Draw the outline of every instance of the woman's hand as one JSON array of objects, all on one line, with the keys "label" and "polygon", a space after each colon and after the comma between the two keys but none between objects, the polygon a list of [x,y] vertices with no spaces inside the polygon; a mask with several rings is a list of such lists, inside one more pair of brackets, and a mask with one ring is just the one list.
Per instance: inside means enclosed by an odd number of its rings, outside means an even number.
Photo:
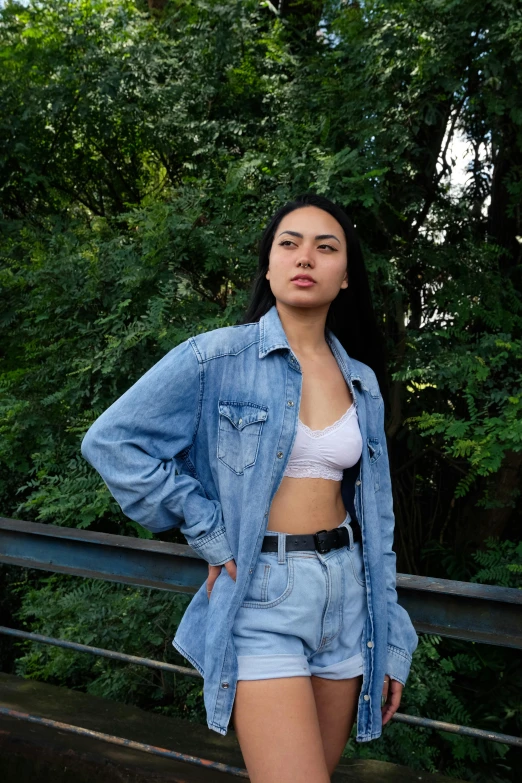
[{"label": "woman's hand", "polygon": [[224,564],[215,566],[209,565],[209,573],[207,581],[207,596],[209,600],[211,593],[214,584],[221,572],[223,565],[233,580],[236,581],[237,571],[237,567],[233,558]]},{"label": "woman's hand", "polygon": [[383,690],[383,698],[384,702],[381,707],[382,715],[382,725],[384,726],[388,722],[399,707],[404,686],[399,681],[391,679],[389,675],[385,675]]}]

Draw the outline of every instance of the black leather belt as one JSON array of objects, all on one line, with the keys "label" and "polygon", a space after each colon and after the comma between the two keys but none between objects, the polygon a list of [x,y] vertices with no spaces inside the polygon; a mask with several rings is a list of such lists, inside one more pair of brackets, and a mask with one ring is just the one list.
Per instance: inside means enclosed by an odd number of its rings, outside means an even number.
[{"label": "black leather belt", "polygon": [[[310,551],[317,551],[323,554],[327,553],[333,548],[339,548],[343,546],[349,546],[350,541],[348,527],[338,527],[330,530],[322,530],[312,534],[306,534],[298,535],[286,534],[285,547],[287,551],[303,550]],[[262,546],[261,551],[266,552],[278,552],[278,537],[273,535],[265,535]],[[361,541],[361,530],[358,521],[355,519],[349,523],[352,529],[354,542]]]}]

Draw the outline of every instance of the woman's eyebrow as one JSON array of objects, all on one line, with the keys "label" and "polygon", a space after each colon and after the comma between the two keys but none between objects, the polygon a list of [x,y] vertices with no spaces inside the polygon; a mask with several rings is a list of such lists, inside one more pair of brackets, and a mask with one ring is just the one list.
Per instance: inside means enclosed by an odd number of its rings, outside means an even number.
[{"label": "woman's eyebrow", "polygon": [[[322,234],[324,235],[319,235],[315,236],[315,240],[331,239],[335,239],[340,245],[340,240],[334,235],[326,234]],[[302,234],[298,232],[288,230],[282,232],[278,236],[285,233],[301,238],[303,238]]]}]

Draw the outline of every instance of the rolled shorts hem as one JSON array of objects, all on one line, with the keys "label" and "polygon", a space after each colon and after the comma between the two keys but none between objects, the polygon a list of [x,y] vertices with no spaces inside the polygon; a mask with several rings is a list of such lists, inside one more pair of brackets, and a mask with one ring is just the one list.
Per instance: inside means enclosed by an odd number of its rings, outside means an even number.
[{"label": "rolled shorts hem", "polygon": [[363,666],[362,653],[325,667],[318,667],[309,663],[305,655],[285,654],[257,655],[238,655],[238,680],[258,680],[298,676],[309,676],[313,675],[327,679],[350,679],[363,673]]}]

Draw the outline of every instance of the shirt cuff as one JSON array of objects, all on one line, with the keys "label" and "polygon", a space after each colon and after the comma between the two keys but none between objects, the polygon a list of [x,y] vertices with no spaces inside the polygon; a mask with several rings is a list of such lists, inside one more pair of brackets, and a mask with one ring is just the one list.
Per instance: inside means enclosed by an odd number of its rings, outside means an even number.
[{"label": "shirt cuff", "polygon": [[386,672],[391,678],[399,681],[404,686],[408,677],[412,661],[411,657],[406,651],[388,643],[387,648],[387,661]]},{"label": "shirt cuff", "polygon": [[186,537],[188,545],[210,565],[222,565],[230,560],[234,558],[227,539],[225,527],[221,526],[207,535],[191,540]]}]

